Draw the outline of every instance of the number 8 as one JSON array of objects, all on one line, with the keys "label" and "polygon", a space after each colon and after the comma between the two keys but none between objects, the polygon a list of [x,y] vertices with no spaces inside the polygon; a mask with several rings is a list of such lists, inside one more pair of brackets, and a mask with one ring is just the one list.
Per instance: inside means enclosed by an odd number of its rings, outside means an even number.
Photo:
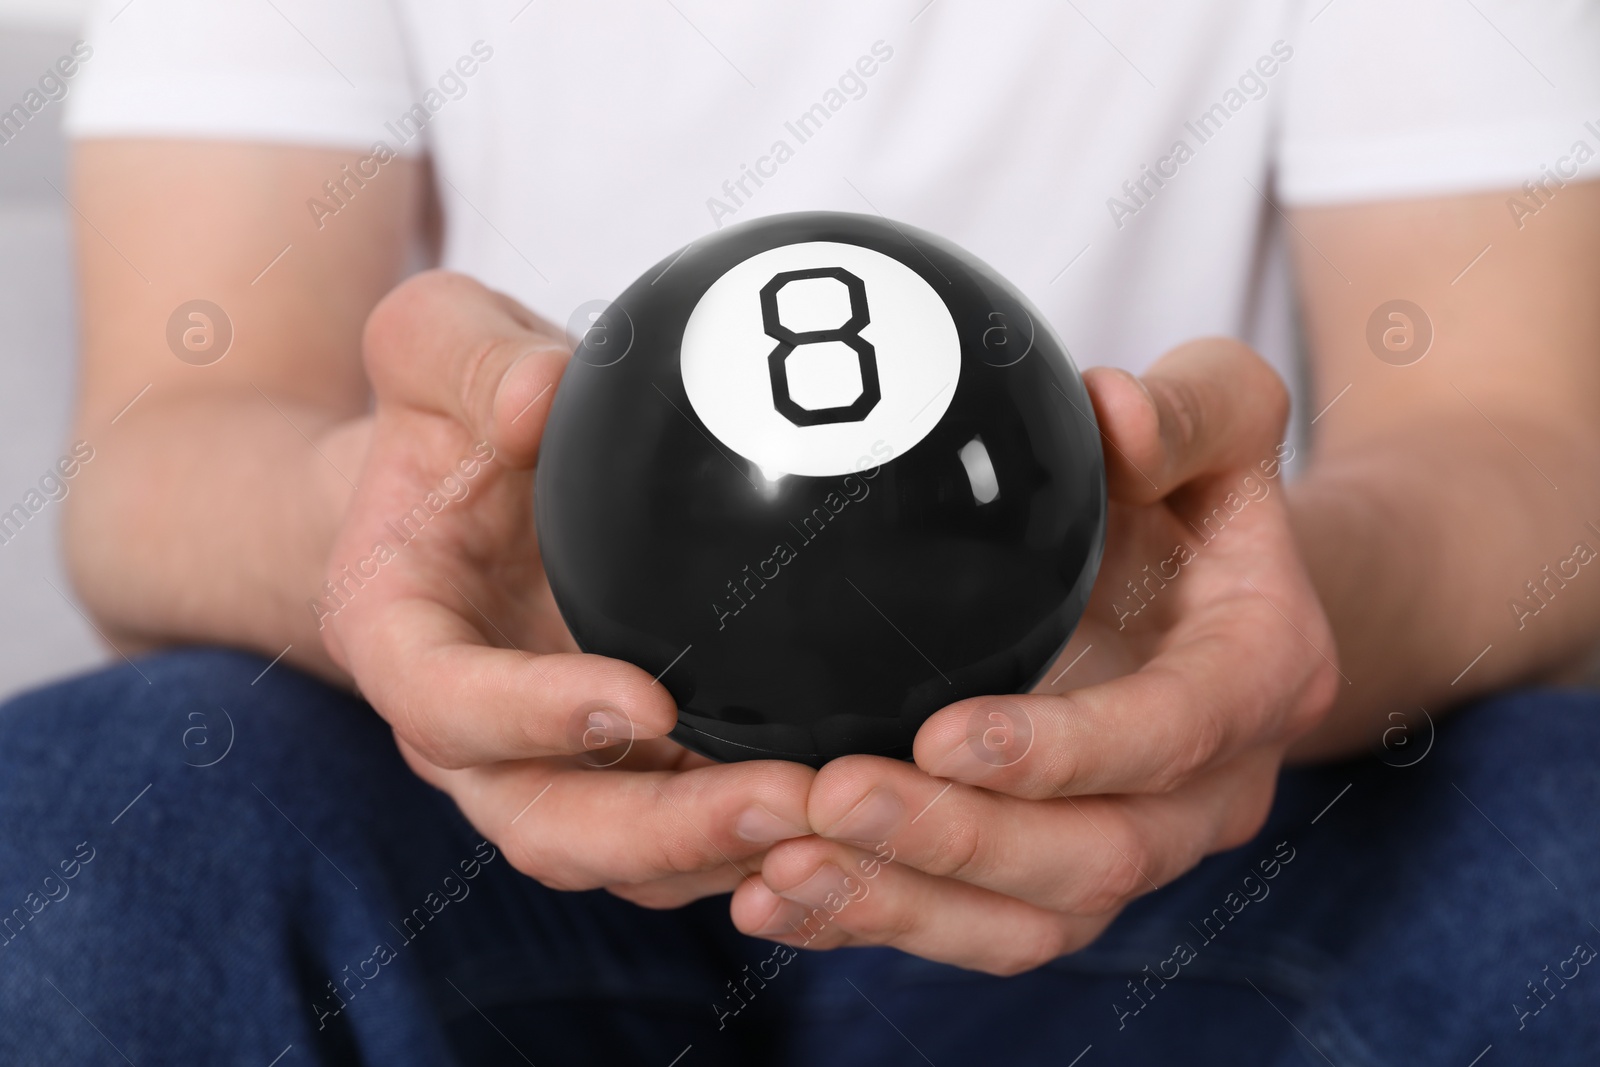
[{"label": "number 8", "polygon": [[[864,282],[840,266],[784,272],[775,275],[760,291],[763,326],[767,335],[779,341],[768,357],[774,407],[797,427],[863,421],[881,399],[875,349],[859,332],[870,321]],[[790,396],[786,363],[789,356],[800,346],[841,341],[858,355],[862,390],[860,394],[850,405],[811,409],[802,407]],[[851,316],[843,325],[832,329],[794,332],[781,324],[777,300],[778,292],[789,282],[815,278],[832,278],[847,286]]]}]

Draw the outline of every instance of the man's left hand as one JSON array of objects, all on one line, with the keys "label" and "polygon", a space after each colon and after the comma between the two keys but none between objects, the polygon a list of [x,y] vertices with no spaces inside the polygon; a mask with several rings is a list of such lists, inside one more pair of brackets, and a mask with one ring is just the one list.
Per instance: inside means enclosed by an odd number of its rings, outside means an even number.
[{"label": "man's left hand", "polygon": [[916,737],[914,764],[867,756],[840,758],[819,771],[807,808],[815,836],[778,843],[760,873],[736,891],[731,912],[741,930],[797,946],[890,945],[919,956],[997,975],[1022,972],[1091,943],[1132,899],[1175,879],[1206,855],[1250,841],[1264,824],[1286,748],[1321,721],[1342,682],[1331,629],[1296,546],[1283,493],[1280,447],[1289,400],[1281,382],[1258,355],[1234,341],[1207,339],[1172,350],[1142,379],[1100,368],[1085,375],[1104,437],[1111,502],[1106,553],[1088,610],[1073,639],[1033,693],[962,700],[929,718]]}]

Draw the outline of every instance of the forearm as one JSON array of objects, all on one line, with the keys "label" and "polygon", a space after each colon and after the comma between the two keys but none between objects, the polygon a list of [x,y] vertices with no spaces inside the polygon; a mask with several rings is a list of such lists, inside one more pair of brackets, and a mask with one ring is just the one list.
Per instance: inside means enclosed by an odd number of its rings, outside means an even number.
[{"label": "forearm", "polygon": [[[72,201],[76,210],[82,359],[76,433],[96,450],[67,497],[65,553],[77,591],[103,634],[126,652],[180,642],[222,643],[278,656],[336,678],[309,607],[366,450],[368,388],[361,361],[363,323],[379,299],[403,277],[426,201],[423,163],[391,158],[330,221],[307,212],[307,202],[329,179],[361,166],[360,151],[266,143],[131,139],[82,141],[74,148]],[[197,361],[177,348],[171,332],[186,324],[212,326],[231,340]],[[199,294],[213,306],[202,315],[183,312]]]},{"label": "forearm", "polygon": [[1344,685],[1327,722],[1294,749],[1296,759],[1328,758],[1371,748],[1397,712],[1413,716],[1420,707],[1436,718],[1470,697],[1512,684],[1549,679],[1582,664],[1600,631],[1600,571],[1573,560],[1579,542],[1600,553],[1600,511],[1591,488],[1600,482],[1600,461],[1593,438],[1497,414],[1497,430],[1469,410],[1463,417],[1421,417],[1407,427],[1314,463],[1306,477],[1290,489],[1290,507],[1298,541],[1335,630]]},{"label": "forearm", "polygon": [[323,579],[327,555],[365,451],[367,419],[352,419],[247,390],[145,398],[113,424],[79,429],[96,448],[95,462],[85,465],[67,502],[65,544],[67,560],[77,591],[104,634],[125,653],[173,643],[206,642],[252,649],[270,657],[292,646],[284,659],[330,678],[342,678],[318,639],[316,620],[307,605]]}]

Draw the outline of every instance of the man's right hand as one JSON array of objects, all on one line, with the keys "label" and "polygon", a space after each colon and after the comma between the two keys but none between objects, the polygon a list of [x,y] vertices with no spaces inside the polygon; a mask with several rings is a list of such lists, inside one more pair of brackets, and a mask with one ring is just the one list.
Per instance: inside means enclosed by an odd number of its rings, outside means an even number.
[{"label": "man's right hand", "polygon": [[580,653],[560,617],[543,571],[533,521],[533,472],[543,427],[570,349],[561,334],[512,300],[460,275],[432,271],[403,282],[374,309],[364,333],[364,360],[376,400],[365,461],[329,557],[327,581],[315,608],[328,652],[393,728],[403,756],[421,777],[451,795],[469,819],[517,868],[556,889],[606,888],[646,906],[669,907],[732,888],[757,868],[768,845],[807,833],[806,798],[813,771],[797,764],[770,761],[718,766],[667,739],[676,717],[672,697],[651,675],[627,663]]}]

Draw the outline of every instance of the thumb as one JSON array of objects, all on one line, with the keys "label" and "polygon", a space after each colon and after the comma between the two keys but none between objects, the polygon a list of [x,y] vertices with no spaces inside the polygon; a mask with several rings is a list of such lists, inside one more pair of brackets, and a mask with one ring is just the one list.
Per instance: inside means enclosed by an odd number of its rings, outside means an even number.
[{"label": "thumb", "polygon": [[1083,375],[1105,439],[1109,492],[1113,499],[1136,504],[1153,503],[1197,478],[1247,465],[1272,454],[1283,435],[1289,408],[1288,393],[1280,377],[1258,354],[1239,341],[1209,337],[1184,344],[1166,353],[1142,378],[1112,368],[1092,368]]},{"label": "thumb", "polygon": [[556,385],[571,355],[562,333],[514,301],[461,274],[430,270],[407,279],[382,299],[367,320],[363,336],[363,352],[367,373],[378,401],[455,419],[475,440],[488,440],[502,461],[514,468],[531,468],[537,459],[538,444]]}]

